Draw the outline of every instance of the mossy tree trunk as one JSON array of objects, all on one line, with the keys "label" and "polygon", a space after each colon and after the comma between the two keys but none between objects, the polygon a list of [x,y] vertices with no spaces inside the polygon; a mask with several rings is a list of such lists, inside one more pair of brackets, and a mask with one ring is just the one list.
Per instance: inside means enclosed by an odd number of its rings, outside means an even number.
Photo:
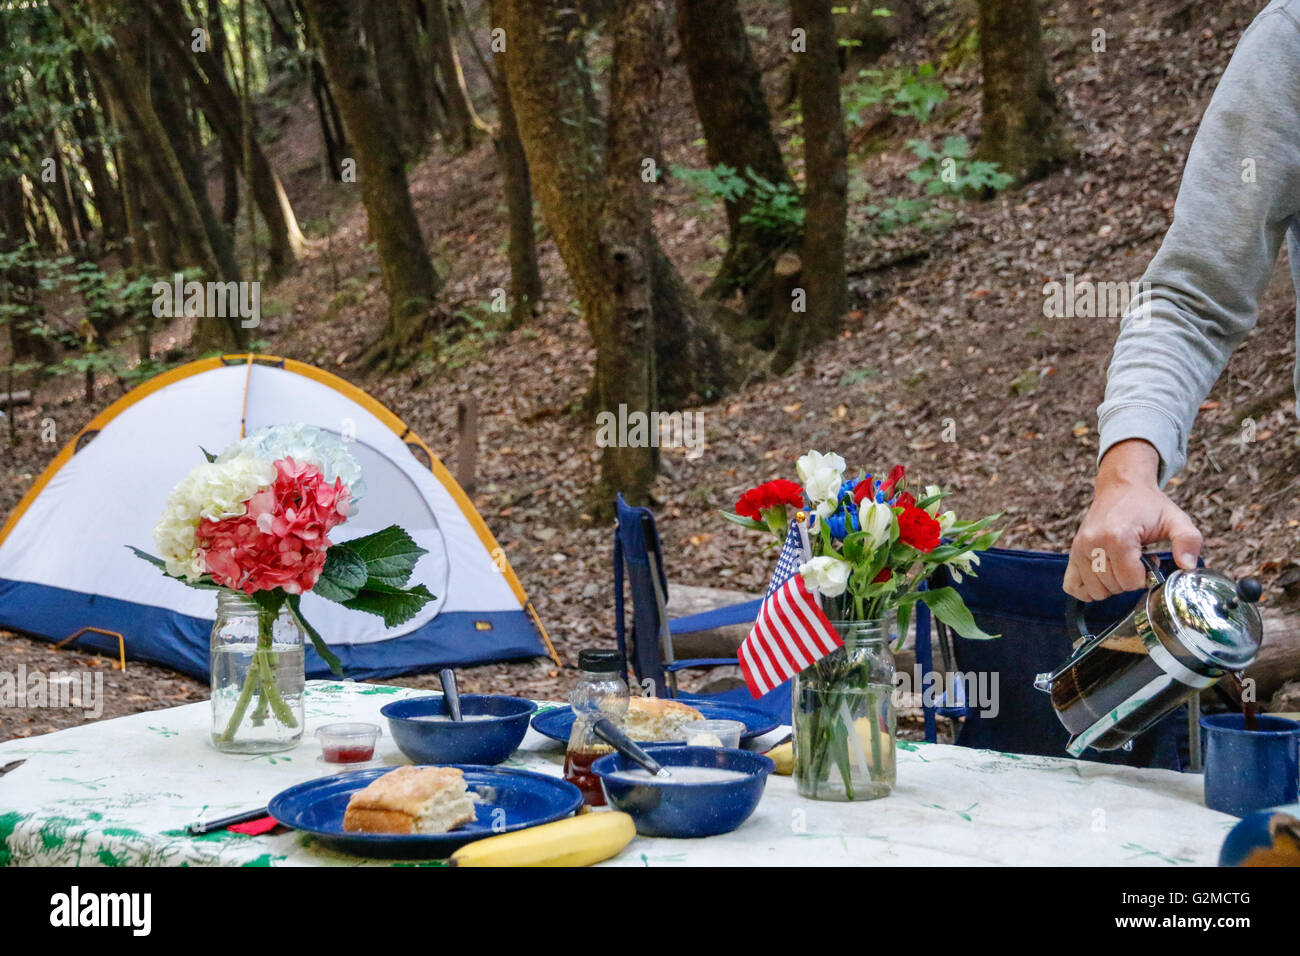
[{"label": "mossy tree trunk", "polygon": [[[536,249],[532,191],[526,154],[521,140],[507,81],[502,70],[497,68],[490,75],[497,104],[498,119],[493,139],[503,182],[503,189],[507,206],[510,277],[509,302],[511,327],[520,327],[537,313],[543,290]],[[491,21],[494,27],[498,24],[495,0],[492,5]]]},{"label": "mossy tree trunk", "polygon": [[[749,171],[778,186],[794,187],[771,127],[771,114],[762,85],[762,75],[753,56],[736,0],[677,0],[676,25],[696,110],[705,136],[708,165],[726,164],[750,182],[745,194],[725,203],[730,243],[717,273],[704,294],[710,298],[725,298],[738,291],[747,292],[767,281],[778,256],[787,248],[798,244],[798,228],[780,229],[743,221],[754,205],[755,190]],[[771,346],[767,328],[756,330],[757,344]]]},{"label": "mossy tree trunk", "polygon": [[[657,134],[655,115],[661,79],[663,9],[659,3],[621,0],[615,17],[610,129],[603,145],[604,126],[595,110],[577,16],[564,0],[498,0],[498,19],[505,32],[504,70],[542,212],[576,290],[597,352],[592,396],[597,412],[649,412],[715,396],[731,381],[718,331],[699,319],[696,303],[655,239],[650,218],[654,180],[643,177],[645,159],[653,155]],[[602,475],[592,505],[607,511],[612,491],[621,490],[635,501],[646,501],[657,460],[656,448],[602,448]]]},{"label": "mossy tree trunk", "polygon": [[831,0],[790,0],[792,29],[803,30],[806,48],[793,54],[795,82],[801,105],[805,168],[804,208],[805,218],[798,292],[803,292],[805,312],[794,311],[795,297],[788,303],[772,303],[789,320],[777,332],[777,350],[772,367],[782,372],[808,348],[837,335],[849,303],[845,259],[847,200],[847,146],[840,98],[839,53]]},{"label": "mossy tree trunk", "polygon": [[202,111],[227,160],[233,162],[248,184],[250,196],[266,226],[268,235],[268,278],[274,281],[292,272],[306,245],[290,201],[259,140],[255,121],[251,122],[246,144],[239,97],[230,82],[216,44],[210,45],[206,52],[191,52],[189,31],[196,26],[186,14],[180,0],[148,0],[151,24],[170,65],[187,81],[195,102]]},{"label": "mossy tree trunk", "polygon": [[1044,176],[1063,156],[1066,150],[1061,118],[1046,65],[1037,0],[978,0],[978,23],[982,69],[982,129],[977,154],[981,159],[997,163],[1020,184]]},{"label": "mossy tree trunk", "polygon": [[73,51],[69,66],[71,87],[76,104],[70,115],[70,122],[80,144],[82,161],[91,185],[94,205],[99,216],[102,238],[106,244],[118,243],[127,235],[127,230],[122,195],[108,168],[104,134],[96,118],[95,108],[87,78],[84,59],[79,52]]},{"label": "mossy tree trunk", "polygon": [[424,0],[426,11],[426,33],[441,82],[440,87],[443,99],[444,119],[444,139],[448,150],[454,153],[467,151],[473,144],[476,118],[456,49],[446,0]]},{"label": "mossy tree trunk", "polygon": [[[0,273],[0,304],[15,307],[3,321],[9,342],[12,362],[35,361],[46,365],[54,360],[55,352],[51,340],[35,332],[44,317],[38,291],[38,277],[33,266],[15,256]],[[25,213],[25,199],[21,176],[23,161],[17,149],[19,138],[15,128],[15,103],[8,85],[0,76],[0,255],[10,256],[27,244],[29,239]],[[0,16],[0,44],[6,44],[5,19]],[[9,431],[13,435],[12,422]]]},{"label": "mossy tree trunk", "polygon": [[354,5],[344,0],[303,0],[324,57],[326,70],[356,156],[358,176],[371,235],[376,245],[383,283],[388,299],[388,316],[383,335],[364,357],[368,365],[392,368],[409,360],[425,336],[442,282],[431,260],[411,200],[404,164],[389,110],[372,79],[373,70],[354,21]]},{"label": "mossy tree trunk", "polygon": [[374,51],[374,60],[381,90],[396,119],[399,139],[405,156],[409,162],[419,156],[429,144],[433,126],[428,87],[422,72],[417,43],[420,33],[420,26],[411,4],[397,0],[363,0],[365,27]]}]

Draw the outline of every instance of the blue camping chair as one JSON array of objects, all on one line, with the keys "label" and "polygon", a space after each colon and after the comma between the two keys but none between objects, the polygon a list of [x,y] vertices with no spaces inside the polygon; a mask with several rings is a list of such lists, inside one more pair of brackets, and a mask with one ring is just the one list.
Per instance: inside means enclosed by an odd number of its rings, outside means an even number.
[{"label": "blue camping chair", "polygon": [[[674,620],[668,620],[668,587],[661,546],[653,514],[648,508],[629,506],[619,494],[616,499],[617,523],[614,545],[615,624],[619,650],[631,664],[637,682],[651,680],[656,696],[741,703],[760,708],[787,725],[791,719],[790,681],[755,701],[744,687],[715,694],[678,693],[676,676],[679,671],[737,665],[736,657],[676,659],[673,649],[673,637],[727,625],[751,623],[756,619],[762,600],[750,601]],[[630,629],[626,621],[624,590],[625,575],[632,601]]]},{"label": "blue camping chair", "polygon": [[[956,744],[1014,753],[1064,756],[1069,735],[1056,717],[1048,695],[1032,686],[1037,673],[1052,671],[1069,656],[1075,638],[1066,625],[1066,596],[1061,589],[1069,555],[993,548],[982,553],[977,577],[963,576],[961,583],[953,583],[946,569],[939,569],[928,584],[932,587],[954,586],[985,632],[1003,636],[989,641],[963,639],[935,621],[945,672],[998,674],[998,709],[994,715],[961,698],[964,685],[955,681],[953,700],[945,696],[925,710],[927,740],[935,740],[935,715],[964,719]],[[1187,721],[1184,710],[1170,715],[1134,741],[1130,751],[1087,752],[1086,759],[1110,763],[1181,770],[1189,766]],[[1127,614],[1143,592],[1135,592],[1084,605],[1091,632],[1098,633]],[[916,657],[922,675],[933,671],[929,612],[918,603]],[[1175,567],[1169,554],[1158,556],[1166,573]]]}]

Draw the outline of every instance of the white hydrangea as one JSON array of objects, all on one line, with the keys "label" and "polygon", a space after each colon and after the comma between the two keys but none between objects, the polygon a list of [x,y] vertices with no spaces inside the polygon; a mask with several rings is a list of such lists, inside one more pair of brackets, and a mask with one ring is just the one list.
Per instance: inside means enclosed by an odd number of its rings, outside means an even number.
[{"label": "white hydrangea", "polygon": [[269,487],[275,481],[275,470],[272,463],[251,454],[240,454],[217,462],[200,464],[175,486],[168,498],[164,512],[154,529],[154,538],[169,573],[193,581],[204,573],[196,550],[195,533],[201,519],[219,520],[244,515],[247,500],[264,487]]},{"label": "white hydrangea", "polygon": [[309,463],[320,468],[326,481],[331,483],[340,478],[349,489],[351,513],[355,513],[357,502],[365,492],[361,467],[342,441],[333,434],[315,426],[294,424],[270,426],[256,431],[225,449],[217,459],[219,463],[240,455],[250,454],[270,462],[289,457],[300,463]]}]

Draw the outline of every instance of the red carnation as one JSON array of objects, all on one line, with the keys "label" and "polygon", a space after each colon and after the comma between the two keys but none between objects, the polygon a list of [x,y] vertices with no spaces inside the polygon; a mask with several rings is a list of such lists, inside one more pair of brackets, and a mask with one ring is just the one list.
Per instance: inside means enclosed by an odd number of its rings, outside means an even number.
[{"label": "red carnation", "polygon": [[895,465],[891,470],[887,479],[883,482],[880,489],[887,498],[891,493],[902,481],[905,475],[905,468],[901,465]]},{"label": "red carnation", "polygon": [[924,510],[913,506],[908,506],[898,518],[900,541],[923,553],[928,553],[936,548],[940,542],[940,523]]},{"label": "red carnation", "polygon": [[736,514],[758,521],[762,519],[762,512],[768,509],[788,505],[798,508],[803,506],[804,498],[802,489],[797,483],[783,479],[776,479],[746,491],[736,503]]},{"label": "red carnation", "polygon": [[889,567],[885,567],[874,577],[872,583],[883,583],[889,581],[892,577],[892,571]]},{"label": "red carnation", "polygon": [[868,478],[864,478],[855,485],[853,492],[853,501],[855,505],[860,505],[863,499],[874,495],[874,482]]},{"label": "red carnation", "polygon": [[894,505],[905,508],[905,509],[915,507],[916,501],[914,496],[907,492],[901,492],[894,498]]}]

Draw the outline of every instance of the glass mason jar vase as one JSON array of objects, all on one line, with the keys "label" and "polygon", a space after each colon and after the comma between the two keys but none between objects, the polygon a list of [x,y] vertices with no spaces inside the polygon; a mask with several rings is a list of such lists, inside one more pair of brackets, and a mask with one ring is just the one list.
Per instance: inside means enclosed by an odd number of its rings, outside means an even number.
[{"label": "glass mason jar vase", "polygon": [[291,749],[301,740],[304,724],[304,633],[286,606],[274,617],[240,592],[222,589],[218,595],[218,610],[211,634],[210,660],[212,739],[218,750],[234,753],[269,753]]},{"label": "glass mason jar vase", "polygon": [[889,795],[896,781],[896,707],[894,697],[894,660],[889,646],[891,635],[884,620],[832,621],[845,644],[794,677],[792,686],[794,767],[793,774],[799,795],[813,799],[839,801],[871,800]]}]

